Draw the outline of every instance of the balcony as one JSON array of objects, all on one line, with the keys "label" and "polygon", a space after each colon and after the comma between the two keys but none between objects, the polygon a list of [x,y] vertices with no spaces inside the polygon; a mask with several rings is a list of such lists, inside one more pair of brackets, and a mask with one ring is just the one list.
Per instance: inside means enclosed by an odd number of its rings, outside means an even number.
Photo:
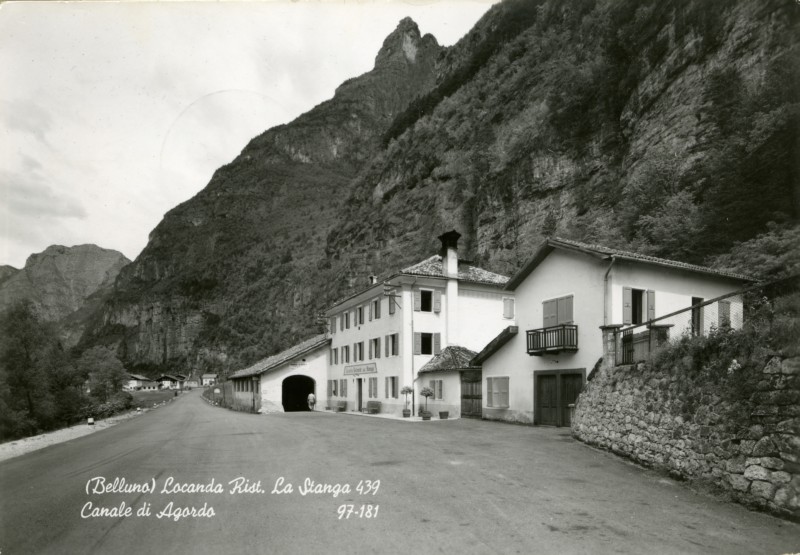
[{"label": "balcony", "polygon": [[536,356],[540,356],[546,354],[555,354],[563,352],[574,352],[578,350],[578,326],[573,324],[563,324],[555,326],[527,331],[527,351],[529,355]]}]

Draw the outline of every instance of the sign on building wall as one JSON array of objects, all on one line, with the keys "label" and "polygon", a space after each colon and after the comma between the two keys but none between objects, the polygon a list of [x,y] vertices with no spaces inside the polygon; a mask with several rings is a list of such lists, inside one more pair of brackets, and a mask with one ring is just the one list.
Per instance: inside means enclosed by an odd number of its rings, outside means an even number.
[{"label": "sign on building wall", "polygon": [[357,365],[345,366],[344,371],[344,375],[352,375],[372,373],[377,373],[377,368],[376,363],[366,363]]}]

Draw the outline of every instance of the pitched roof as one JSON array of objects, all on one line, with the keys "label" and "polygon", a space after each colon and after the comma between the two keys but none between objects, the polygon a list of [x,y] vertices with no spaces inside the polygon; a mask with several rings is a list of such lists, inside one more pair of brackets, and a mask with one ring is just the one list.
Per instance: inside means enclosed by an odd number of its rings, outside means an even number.
[{"label": "pitched roof", "polygon": [[151,381],[151,379],[145,376],[138,374],[129,373],[128,375],[130,380],[136,380],[143,381],[141,380],[147,381]]},{"label": "pitched roof", "polygon": [[[328,311],[372,289],[382,288],[385,283],[400,275],[422,276],[444,278],[441,255],[434,255],[427,259],[394,273],[384,273],[377,276],[377,282],[336,301],[329,306]],[[491,272],[475,266],[465,260],[458,260],[458,279],[461,281],[502,287],[508,282],[509,277]]]},{"label": "pitched roof", "polygon": [[418,374],[453,371],[479,368],[472,365],[471,360],[475,357],[476,353],[469,349],[459,346],[448,346],[435,356],[418,371]]},{"label": "pitched roof", "polygon": [[[504,285],[510,279],[506,276],[494,273],[472,265],[468,261],[462,260],[458,260],[458,279],[462,281],[494,285]],[[436,277],[444,277],[442,259],[442,255],[435,255],[416,264],[403,269],[399,272],[403,274]]]},{"label": "pitched roof", "polygon": [[514,336],[518,334],[519,326],[508,326],[486,345],[487,346],[471,360],[471,364],[480,367],[490,356],[496,352]]},{"label": "pitched roof", "polygon": [[241,378],[258,375],[267,372],[276,367],[311,351],[330,342],[330,336],[327,334],[321,334],[310,338],[288,349],[270,357],[263,359],[249,367],[238,371],[230,376],[231,379]]},{"label": "pitched roof", "polygon": [[677,261],[596,245],[554,237],[545,240],[533,256],[518,273],[513,276],[504,287],[508,290],[513,290],[556,248],[587,254],[605,260],[618,259],[651,264],[685,270],[694,272],[746,281],[756,281],[752,277],[745,275]]}]

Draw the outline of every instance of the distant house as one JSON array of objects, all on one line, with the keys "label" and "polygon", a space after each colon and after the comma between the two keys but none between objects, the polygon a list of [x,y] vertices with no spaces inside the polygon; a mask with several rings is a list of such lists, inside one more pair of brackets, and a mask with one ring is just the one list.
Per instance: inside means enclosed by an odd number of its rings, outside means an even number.
[{"label": "distant house", "polygon": [[[399,391],[406,385],[415,389],[414,408],[420,404],[419,390],[427,384],[416,374],[447,347],[479,350],[501,330],[514,322],[514,293],[503,289],[508,277],[485,270],[457,257],[459,233],[451,231],[439,236],[442,246],[439,253],[393,274],[380,282],[374,277],[368,287],[333,305],[326,311],[331,337],[327,394],[332,402],[351,411],[363,411],[380,404],[380,412],[401,415],[405,405]],[[444,378],[436,378],[438,386],[428,404],[448,405],[452,417],[462,413],[461,386],[455,378],[459,374],[454,370],[445,383]],[[462,405],[471,408],[476,404],[468,397]]]},{"label": "distant house", "polygon": [[160,383],[156,381],[152,380],[147,380],[149,381],[143,381],[141,385],[140,390],[145,391],[158,390],[160,386]]},{"label": "distant house", "polygon": [[217,374],[208,373],[201,375],[201,386],[208,386],[213,385],[217,383]]},{"label": "distant house", "polygon": [[233,409],[256,412],[289,412],[309,410],[307,402],[309,393],[315,395],[318,406],[324,408],[328,400],[322,385],[328,377],[327,357],[330,338],[326,333],[313,337],[273,356],[264,359],[247,368],[238,371],[230,376],[234,396]]},{"label": "distant house", "polygon": [[140,375],[129,373],[128,375],[128,379],[124,387],[126,389],[130,391],[136,391],[142,389],[144,383],[152,381],[148,377]]},{"label": "distant house", "polygon": [[155,379],[159,384],[161,389],[180,389],[181,382],[176,376],[164,374]]},{"label": "distant house", "polygon": [[[473,363],[482,367],[484,389],[483,418],[535,424],[566,426],[570,424],[569,405],[575,402],[588,376],[603,355],[604,331],[639,325],[645,330],[649,321],[738,290],[749,281],[748,277],[703,267],[562,239],[552,238],[545,241],[526,265],[506,284],[506,290],[514,293],[517,307],[517,325],[508,327],[499,334],[473,359]],[[730,315],[741,314],[741,295],[734,295],[719,303],[720,309],[713,315],[704,315],[701,308],[685,314],[683,321],[664,326],[663,334],[705,333],[713,326],[742,324]]]}]

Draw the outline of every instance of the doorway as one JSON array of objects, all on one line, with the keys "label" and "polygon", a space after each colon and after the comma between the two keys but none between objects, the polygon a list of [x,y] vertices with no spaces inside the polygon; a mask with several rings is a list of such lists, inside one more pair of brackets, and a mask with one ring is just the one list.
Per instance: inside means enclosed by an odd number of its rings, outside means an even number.
[{"label": "doorway", "polygon": [[315,382],[311,377],[303,375],[296,375],[285,378],[282,383],[282,404],[285,412],[292,412],[309,411],[307,399],[310,392],[315,394]]},{"label": "doorway", "polygon": [[564,369],[566,370],[534,371],[534,424],[553,426],[571,426],[570,406],[576,402],[585,381],[585,369]]}]

